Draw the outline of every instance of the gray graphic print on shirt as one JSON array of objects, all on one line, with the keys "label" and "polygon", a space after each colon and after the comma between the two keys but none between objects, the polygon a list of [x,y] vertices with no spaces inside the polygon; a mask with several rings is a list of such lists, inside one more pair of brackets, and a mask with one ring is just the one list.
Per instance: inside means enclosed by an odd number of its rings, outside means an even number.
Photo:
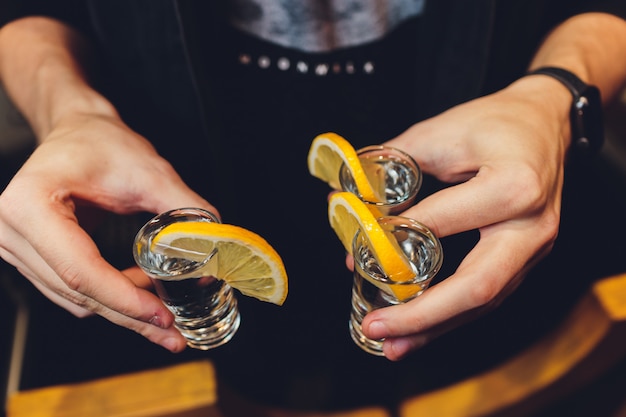
[{"label": "gray graphic print on shirt", "polygon": [[340,48],[359,45],[379,39],[407,19],[421,14],[426,0],[247,0],[232,0],[231,21],[236,28],[270,42],[283,46],[307,52],[324,52]]}]

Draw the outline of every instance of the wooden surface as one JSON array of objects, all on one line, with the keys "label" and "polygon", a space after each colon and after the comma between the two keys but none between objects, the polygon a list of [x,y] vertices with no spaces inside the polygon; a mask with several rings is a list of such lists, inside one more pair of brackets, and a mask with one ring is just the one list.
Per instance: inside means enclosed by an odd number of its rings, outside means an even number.
[{"label": "wooden surface", "polygon": [[15,393],[9,398],[7,406],[7,417],[166,417],[221,417],[215,406],[217,399],[214,368],[208,361],[199,361],[165,368],[112,377],[77,384],[61,385]]},{"label": "wooden surface", "polygon": [[584,384],[589,382],[626,355],[626,274],[600,280],[577,306],[563,325],[531,348],[494,369],[485,373],[440,390],[408,399],[400,407],[400,417],[427,416],[454,416],[458,417],[481,416],[526,416],[547,404],[561,398]]},{"label": "wooden surface", "polygon": [[[578,304],[561,326],[538,343],[494,369],[443,389],[406,399],[397,410],[387,410],[376,407],[330,412],[321,412],[269,408],[249,401],[218,386],[214,369],[209,361],[201,361],[70,385],[62,385],[16,393],[8,400],[7,417],[244,417],[414,417],[418,416],[491,417],[507,417],[526,416],[562,398],[595,379],[626,355],[626,274],[599,280]],[[626,407],[620,411],[619,417],[626,417]]]},{"label": "wooden surface", "polygon": [[366,407],[349,410],[327,411],[309,411],[269,407],[249,401],[237,393],[220,386],[218,390],[220,411],[224,413],[224,417],[328,417],[397,417],[391,412],[381,407]]},{"label": "wooden surface", "polygon": [[19,392],[9,398],[7,412],[7,417],[392,417],[385,409],[375,407],[352,410],[331,412],[299,411],[269,408],[249,402],[237,395],[221,392],[219,403],[215,371],[209,361],[198,361],[159,369],[123,375],[75,384],[61,385]]}]

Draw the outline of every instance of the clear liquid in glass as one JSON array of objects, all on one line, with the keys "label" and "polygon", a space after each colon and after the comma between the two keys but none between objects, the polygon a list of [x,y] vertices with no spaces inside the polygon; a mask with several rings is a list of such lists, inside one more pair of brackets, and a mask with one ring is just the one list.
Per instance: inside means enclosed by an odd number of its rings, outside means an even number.
[{"label": "clear liquid in glass", "polygon": [[358,189],[353,177],[344,164],[340,171],[340,181],[343,191],[347,191],[356,195],[367,204],[376,205],[383,215],[396,214],[406,210],[414,203],[422,181],[421,171],[414,160],[409,156],[395,149],[382,146],[375,146],[359,150],[359,158],[364,171],[370,183],[381,201],[370,201],[364,198]]},{"label": "clear liquid in glass", "polygon": [[[442,265],[442,253],[439,240],[426,228],[409,219],[394,217],[384,217],[378,220],[386,229],[390,231],[409,260],[413,269],[416,274],[413,280],[405,282],[396,282],[385,275],[374,257],[363,236],[359,232],[355,238],[353,247],[354,265],[351,314],[349,325],[350,333],[356,344],[366,351],[374,355],[383,356],[382,346],[384,339],[370,339],[363,334],[361,326],[364,317],[370,312],[376,309],[407,302],[421,294],[428,286]],[[404,299],[398,299],[394,290],[405,295]],[[403,291],[398,291],[401,286]]]},{"label": "clear liquid in glass", "polygon": [[152,240],[163,227],[177,221],[218,221],[214,216],[207,217],[206,212],[196,209],[180,209],[157,216],[143,227],[137,235],[133,251],[136,262],[152,280],[157,294],[168,309],[174,314],[175,326],[187,340],[189,346],[197,349],[206,350],[225,344],[234,336],[240,325],[240,316],[233,290],[227,283],[212,276],[210,272],[212,263],[215,258],[216,252],[194,260],[182,257],[167,256],[152,247]]}]

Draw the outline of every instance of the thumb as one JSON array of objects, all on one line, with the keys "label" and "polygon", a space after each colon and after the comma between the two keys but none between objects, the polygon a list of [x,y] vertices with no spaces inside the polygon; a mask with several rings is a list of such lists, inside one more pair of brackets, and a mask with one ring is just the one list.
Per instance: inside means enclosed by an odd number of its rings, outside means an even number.
[{"label": "thumb", "polygon": [[177,174],[162,179],[153,187],[146,187],[141,209],[158,214],[176,208],[201,208],[209,211],[221,219],[218,209],[197,193],[190,188]]},{"label": "thumb", "polygon": [[133,266],[122,271],[122,273],[138,287],[141,288],[148,289],[152,287],[151,281],[141,269],[137,266]]}]

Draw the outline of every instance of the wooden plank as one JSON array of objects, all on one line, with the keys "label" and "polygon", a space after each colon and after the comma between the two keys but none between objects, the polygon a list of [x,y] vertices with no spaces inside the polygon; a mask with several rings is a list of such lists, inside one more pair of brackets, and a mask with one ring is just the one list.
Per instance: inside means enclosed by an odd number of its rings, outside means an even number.
[{"label": "wooden plank", "polygon": [[[626,332],[626,274],[600,280],[578,304],[563,325],[532,347],[494,369],[446,388],[407,399],[400,406],[398,416],[411,417],[419,415],[452,415],[456,417],[514,416],[524,416],[549,401],[555,400],[598,375],[626,354],[626,348],[622,342]],[[212,364],[207,361],[199,361],[175,366],[79,383],[19,392],[10,397],[7,406],[7,417],[220,417],[226,415],[248,415],[256,417],[390,417],[390,411],[377,407],[330,412],[278,409],[248,402],[236,394],[228,393],[220,400],[218,409],[216,376]]]},{"label": "wooden plank", "polygon": [[289,410],[267,409],[258,409],[256,414],[231,414],[234,416],[267,417],[391,417],[391,414],[387,411],[378,407],[367,407],[369,408],[364,408],[342,411],[322,411],[318,412],[312,411]]},{"label": "wooden plank", "polygon": [[510,360],[490,371],[442,389],[408,399],[400,406],[400,417],[424,415],[449,415],[459,417],[478,417],[503,415],[512,416],[523,416],[547,403],[558,399],[567,393],[593,379],[626,354],[626,347],[623,343],[626,332],[626,274],[600,280],[578,304],[564,323],[545,338]]},{"label": "wooden plank", "polygon": [[106,378],[74,384],[61,385],[18,392],[10,397],[7,406],[7,417],[171,417],[220,416],[215,405],[217,401],[216,377],[213,365],[207,361],[198,361],[168,367]]},{"label": "wooden plank", "polygon": [[252,401],[244,397],[239,393],[222,383],[219,388],[219,407],[225,416],[234,417],[337,417],[392,417],[393,413],[381,406],[373,406],[339,410],[311,410],[282,408],[275,406],[269,406]]},{"label": "wooden plank", "polygon": [[605,310],[614,322],[626,321],[626,274],[603,279],[593,286],[593,291],[595,295],[602,304]]}]

